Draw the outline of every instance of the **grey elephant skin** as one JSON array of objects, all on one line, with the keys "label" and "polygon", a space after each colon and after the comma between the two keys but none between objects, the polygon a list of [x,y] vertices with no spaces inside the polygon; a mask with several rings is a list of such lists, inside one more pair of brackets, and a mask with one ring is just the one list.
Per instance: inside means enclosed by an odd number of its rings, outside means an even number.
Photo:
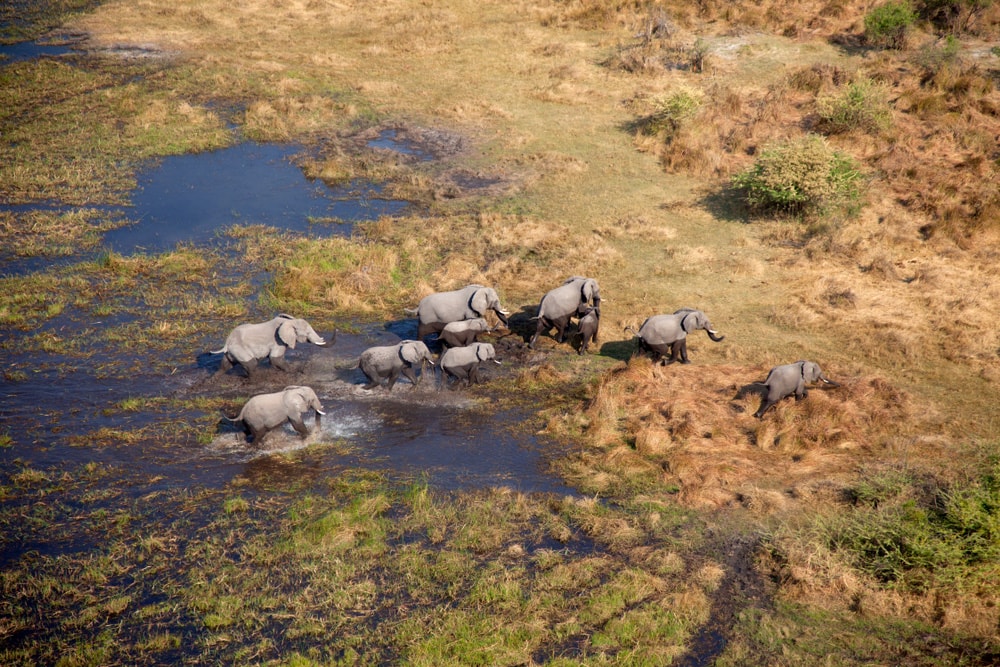
[{"label": "grey elephant skin", "polygon": [[470,387],[473,382],[480,383],[479,368],[481,363],[492,361],[493,363],[500,364],[495,358],[495,350],[493,345],[488,343],[475,343],[468,346],[450,348],[443,353],[439,361],[442,373],[440,388],[448,385],[448,377],[455,378],[457,387],[464,379]]},{"label": "grey elephant skin", "polygon": [[324,413],[321,404],[314,390],[307,386],[289,386],[278,392],[255,395],[248,400],[237,417],[228,419],[234,422],[242,421],[246,430],[252,436],[254,445],[259,446],[269,432],[288,421],[303,439],[310,433],[303,422],[303,414],[315,410],[315,423],[318,428]]},{"label": "grey elephant skin", "polygon": [[224,355],[217,374],[224,374],[236,365],[242,366],[250,378],[254,378],[259,361],[269,359],[271,366],[287,372],[289,368],[284,356],[287,348],[295,348],[298,343],[310,342],[319,346],[331,345],[335,341],[336,331],[328,344],[312,327],[306,320],[281,313],[271,320],[263,323],[238,325],[227,337],[224,347],[211,353]]},{"label": "grey elephant skin", "polygon": [[586,354],[590,342],[597,342],[600,316],[600,308],[592,306],[583,310],[578,326],[578,332],[581,337],[581,345],[578,354],[582,355]]},{"label": "grey elephant skin", "polygon": [[464,320],[482,318],[492,309],[504,326],[508,324],[507,311],[502,308],[497,292],[493,288],[474,284],[458,290],[431,294],[421,299],[415,312],[419,321],[418,325],[417,340],[423,340],[428,334],[440,332],[447,324]]},{"label": "grey elephant skin", "polygon": [[777,403],[784,398],[794,394],[797,401],[805,398],[808,393],[807,384],[819,381],[832,386],[840,386],[839,384],[827,378],[823,373],[819,365],[814,362],[802,360],[791,364],[780,365],[772,368],[763,384],[767,392],[754,416],[760,418]]},{"label": "grey elephant skin", "polygon": [[424,362],[434,365],[433,357],[426,344],[421,341],[406,340],[394,345],[370,347],[361,354],[358,365],[370,382],[363,389],[374,389],[386,381],[388,390],[391,391],[393,386],[401,375],[407,377],[415,387],[420,381],[415,373],[414,366],[418,364],[422,370]]},{"label": "grey elephant skin", "polygon": [[702,311],[689,308],[683,308],[670,314],[652,316],[643,323],[636,335],[638,337],[640,350],[652,353],[654,362],[671,363],[678,361],[684,364],[690,363],[687,352],[687,337],[689,333],[701,329],[705,330],[712,341],[717,342],[724,340],[724,336],[719,335],[712,327],[707,317]]},{"label": "grey elephant skin", "polygon": [[448,323],[439,334],[439,340],[443,347],[462,347],[477,342],[479,334],[488,333],[494,331],[483,317]]},{"label": "grey elephant skin", "polygon": [[590,306],[599,307],[601,299],[598,282],[591,278],[573,276],[565,281],[562,285],[546,293],[541,299],[537,315],[537,328],[529,343],[529,348],[533,349],[538,337],[555,327],[557,331],[556,341],[562,343],[565,339],[565,331],[572,317],[577,315],[583,307]]}]

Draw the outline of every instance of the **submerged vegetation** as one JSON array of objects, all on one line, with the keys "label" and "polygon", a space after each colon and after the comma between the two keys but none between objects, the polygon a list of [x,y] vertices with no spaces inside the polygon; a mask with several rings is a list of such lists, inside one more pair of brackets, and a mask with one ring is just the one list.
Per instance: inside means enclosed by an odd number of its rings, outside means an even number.
[{"label": "submerged vegetation", "polygon": [[[4,664],[586,664],[992,664],[1000,653],[1000,494],[995,409],[1000,371],[996,263],[1000,61],[987,46],[1000,33],[1000,8],[989,2],[888,3],[650,2],[246,3],[105,3],[63,26],[86,36],[85,55],[0,64],[0,225],[4,260],[37,262],[0,278],[3,378],[11,396],[85,373],[123,387],[80,408],[47,405],[6,418],[0,436],[0,661]],[[536,411],[521,427],[557,440],[548,461],[574,494],[530,494],[503,487],[445,493],[410,474],[352,467],[316,473],[307,448],[256,459],[214,483],[187,483],[181,474],[246,391],[168,393],[147,379],[192,370],[198,352],[216,347],[234,323],[289,310],[326,329],[397,320],[424,295],[473,282],[495,285],[513,314],[506,375],[469,395],[484,399],[475,409],[527,403]],[[306,176],[339,185],[367,178],[421,206],[420,212],[358,224],[345,236],[306,238],[248,222],[228,228],[213,247],[181,246],[160,254],[125,255],[101,247],[102,234],[125,223],[137,171],[150,158],[215,149],[243,139],[297,143]],[[531,354],[522,349],[540,295],[572,274],[595,276],[606,298],[598,353],[581,357],[546,336]],[[638,356],[622,328],[683,306],[703,307],[728,338],[717,346],[691,334],[692,365],[658,366]],[[800,358],[816,359],[842,386],[781,403],[762,420],[752,418],[768,368]],[[433,160],[370,147],[385,130],[411,137]],[[60,16],[97,3],[46,3]]]}]

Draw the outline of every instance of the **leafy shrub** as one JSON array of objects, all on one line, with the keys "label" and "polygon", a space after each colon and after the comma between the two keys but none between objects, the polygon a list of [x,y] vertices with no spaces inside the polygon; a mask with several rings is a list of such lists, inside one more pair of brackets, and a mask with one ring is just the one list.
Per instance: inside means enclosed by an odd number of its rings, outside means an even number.
[{"label": "leafy shrub", "polygon": [[926,74],[931,75],[946,66],[957,63],[960,43],[953,35],[947,35],[942,44],[932,42],[924,45],[913,55],[912,62],[923,69]]},{"label": "leafy shrub", "polygon": [[892,0],[875,7],[864,17],[864,35],[866,40],[874,46],[885,48],[900,49],[906,48],[906,33],[916,20],[916,15],[909,3],[904,0],[900,1]]},{"label": "leafy shrub", "polygon": [[829,134],[841,133],[857,129],[871,133],[888,128],[891,121],[891,115],[886,88],[867,78],[850,84],[836,97],[822,98],[818,101],[818,111],[820,118],[819,128]]},{"label": "leafy shrub", "polygon": [[1000,564],[1000,457],[994,457],[977,478],[963,484],[956,483],[931,489],[919,489],[915,478],[902,485],[898,472],[882,479],[860,481],[855,495],[860,507],[843,519],[831,533],[830,546],[849,554],[855,565],[883,582],[909,589],[922,589],[932,578],[940,583],[956,584],[966,579],[970,568],[984,566],[988,569]]},{"label": "leafy shrub", "polygon": [[832,149],[822,137],[811,134],[763,148],[753,166],[733,177],[733,186],[743,191],[744,202],[751,211],[785,213],[795,215],[825,213],[837,208],[852,209],[859,199],[861,175],[855,162],[850,157]]},{"label": "leafy shrub", "polygon": [[697,111],[701,103],[699,95],[694,91],[683,88],[667,95],[653,100],[653,112],[641,121],[640,125],[644,133],[654,135],[664,133],[669,140],[680,128],[682,123],[694,115]]}]

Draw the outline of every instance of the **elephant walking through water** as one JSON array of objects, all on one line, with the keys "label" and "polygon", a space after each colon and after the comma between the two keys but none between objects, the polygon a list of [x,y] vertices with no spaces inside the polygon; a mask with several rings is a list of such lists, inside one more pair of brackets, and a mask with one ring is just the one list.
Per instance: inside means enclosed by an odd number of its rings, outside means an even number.
[{"label": "elephant walking through water", "polygon": [[251,435],[255,446],[259,446],[266,435],[286,422],[290,423],[302,439],[310,433],[303,422],[302,415],[310,411],[315,411],[315,423],[318,428],[324,413],[321,404],[314,390],[307,386],[288,386],[281,391],[255,395],[248,400],[235,418],[225,417],[230,421],[237,422],[242,421],[245,428]]},{"label": "elephant walking through water", "polygon": [[426,344],[421,341],[404,340],[394,345],[370,347],[361,354],[358,365],[370,382],[363,387],[371,390],[387,381],[387,391],[391,391],[400,375],[407,377],[415,387],[420,381],[414,370],[414,365],[419,365],[422,370],[424,362],[434,365],[433,357]]},{"label": "elephant walking through water", "polygon": [[284,356],[287,348],[295,349],[297,343],[309,342],[319,346],[332,345],[337,337],[335,331],[329,342],[319,335],[306,320],[285,314],[280,314],[271,320],[262,323],[238,325],[229,335],[223,347],[211,353],[223,355],[217,375],[224,374],[236,365],[241,365],[251,379],[255,376],[259,362],[264,359],[268,359],[273,367],[286,371],[290,370]]}]

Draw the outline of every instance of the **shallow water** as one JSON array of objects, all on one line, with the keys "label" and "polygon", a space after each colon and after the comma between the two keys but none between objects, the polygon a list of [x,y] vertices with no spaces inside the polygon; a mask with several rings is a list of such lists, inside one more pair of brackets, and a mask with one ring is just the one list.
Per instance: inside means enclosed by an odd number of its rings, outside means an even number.
[{"label": "shallow water", "polygon": [[211,241],[222,230],[234,224],[261,224],[314,236],[347,235],[352,232],[352,223],[400,213],[409,205],[406,201],[383,199],[379,186],[363,181],[333,188],[318,180],[310,181],[290,159],[299,150],[292,146],[246,142],[216,151],[167,157],[138,175],[139,186],[131,196],[133,206],[124,212],[135,224],[105,234],[105,246],[120,253],[157,252],[172,249],[179,243],[203,244]]},{"label": "shallow water", "polygon": [[52,40],[40,40],[20,42],[9,44],[0,44],[0,67],[6,64],[45,57],[60,57],[76,52],[74,46],[82,40],[78,37],[68,36]]}]

